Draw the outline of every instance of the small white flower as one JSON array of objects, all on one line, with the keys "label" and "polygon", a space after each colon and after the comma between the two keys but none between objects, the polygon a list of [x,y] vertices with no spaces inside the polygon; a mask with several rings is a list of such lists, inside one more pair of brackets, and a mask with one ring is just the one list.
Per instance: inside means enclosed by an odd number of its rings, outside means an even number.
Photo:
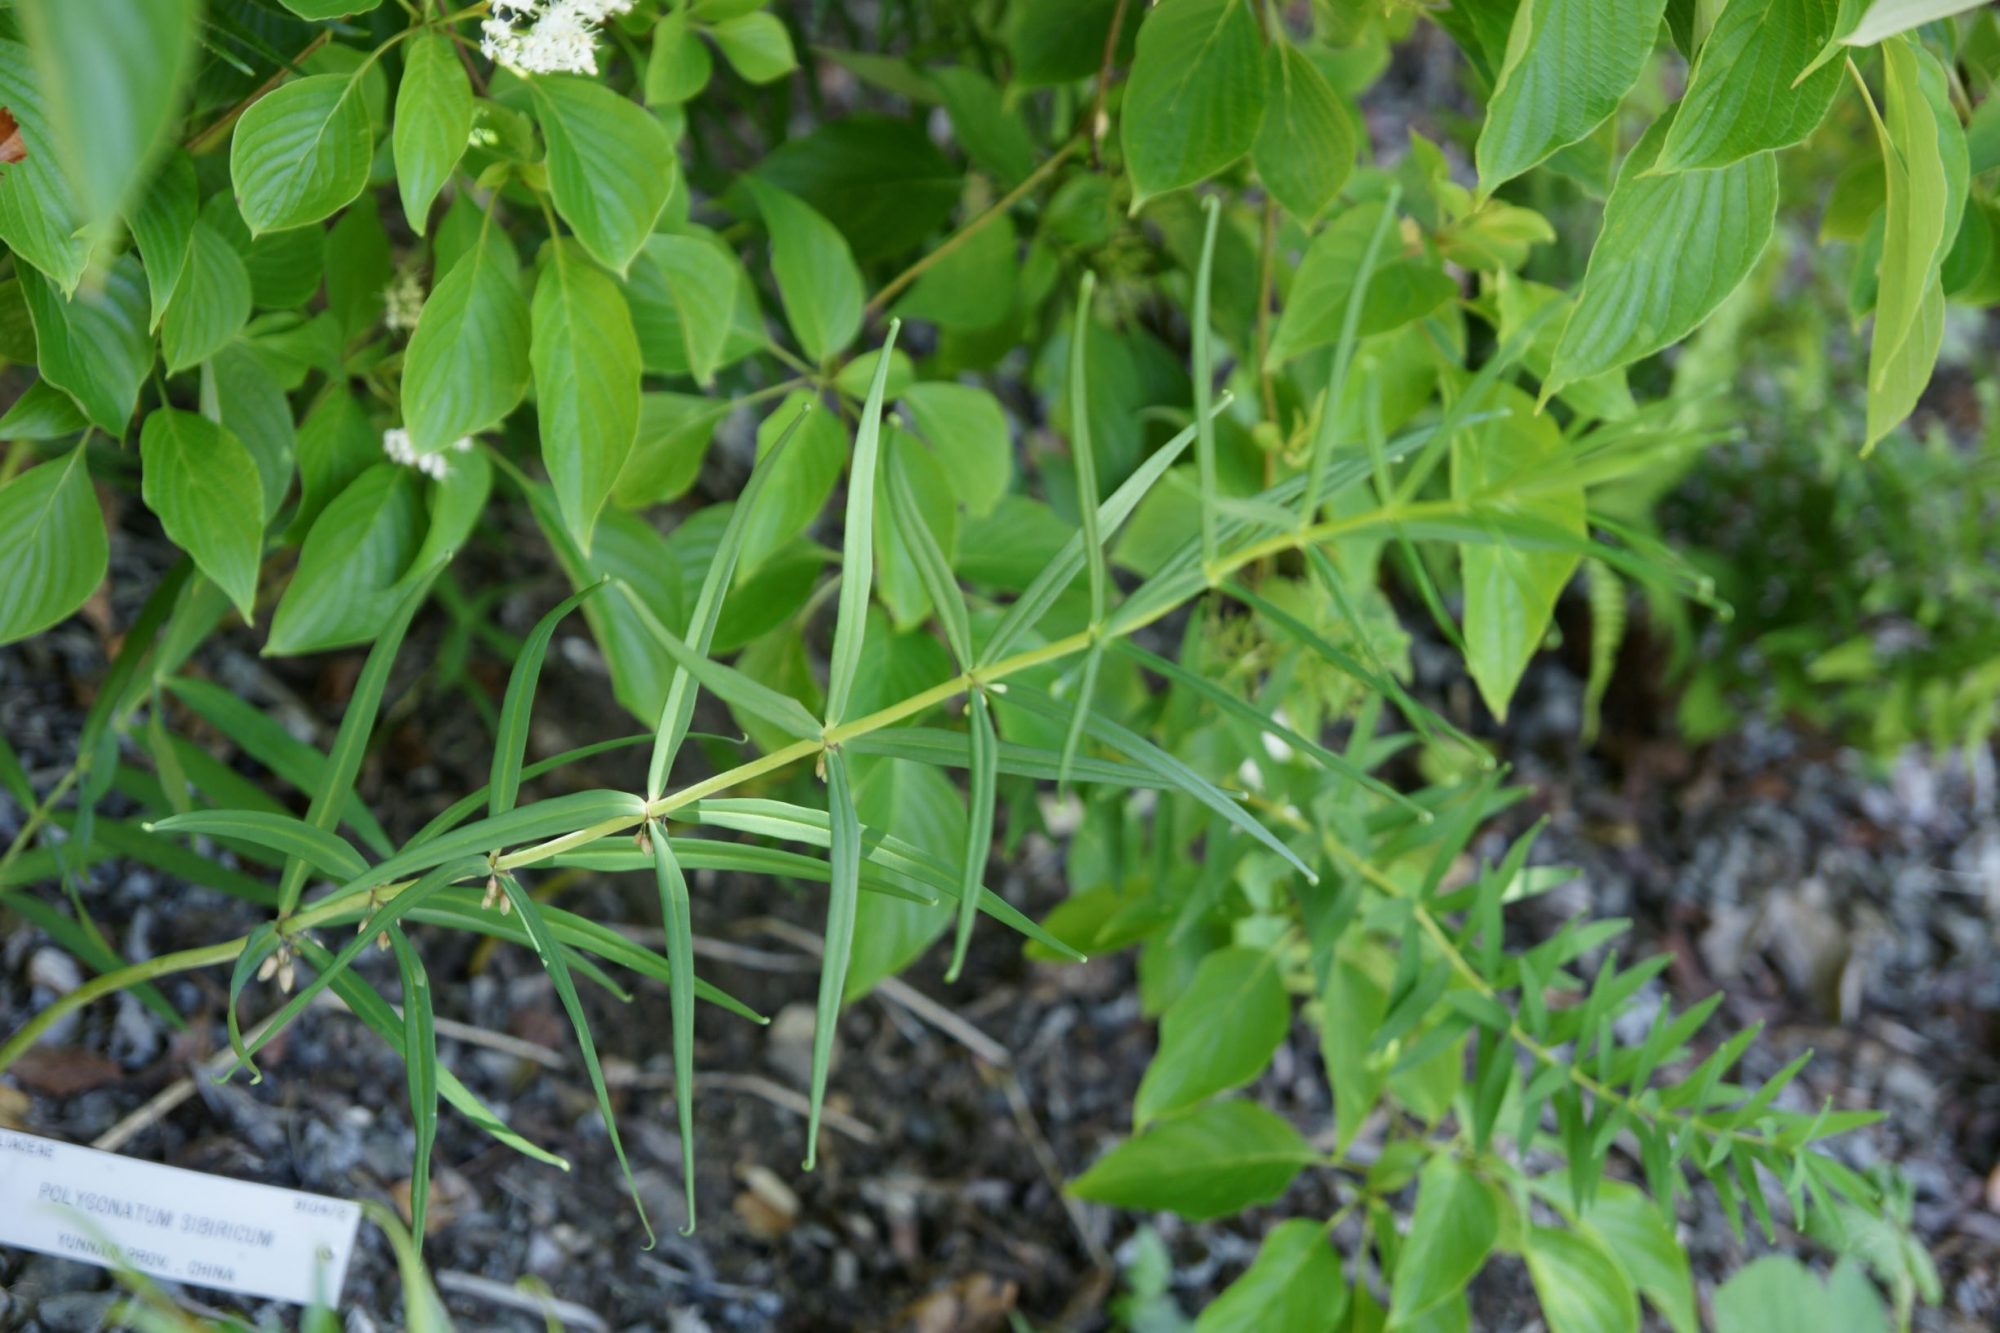
[{"label": "small white flower", "polygon": [[629,11],[634,0],[494,0],[490,16],[482,22],[482,51],[488,58],[518,73],[562,72],[594,75],[598,70],[594,43],[596,26],[615,15]]},{"label": "small white flower", "polygon": [[[390,428],[383,433],[383,451],[390,461],[414,468],[432,479],[442,481],[449,473],[449,462],[442,451],[423,454],[417,453],[412,446],[408,432],[402,428]],[[471,450],[472,442],[469,437],[462,437],[449,446],[452,452],[463,453]]]},{"label": "small white flower", "polygon": [[399,272],[383,292],[385,326],[392,331],[410,331],[416,327],[426,296],[423,281],[414,268],[407,268]]}]

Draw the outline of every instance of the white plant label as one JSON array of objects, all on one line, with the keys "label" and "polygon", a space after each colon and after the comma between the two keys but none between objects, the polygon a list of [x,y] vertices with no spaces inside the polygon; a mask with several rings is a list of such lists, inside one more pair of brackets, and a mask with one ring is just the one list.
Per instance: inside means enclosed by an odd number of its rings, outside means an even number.
[{"label": "white plant label", "polygon": [[361,1211],[354,1202],[209,1175],[0,1129],[0,1243],[105,1267],[124,1265],[156,1278],[301,1304],[336,1301],[349,1263]]}]

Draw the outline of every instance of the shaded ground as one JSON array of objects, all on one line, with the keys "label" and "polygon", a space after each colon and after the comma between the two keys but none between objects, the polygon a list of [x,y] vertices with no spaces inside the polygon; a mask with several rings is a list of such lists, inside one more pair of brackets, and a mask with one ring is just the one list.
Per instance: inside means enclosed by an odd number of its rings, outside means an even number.
[{"label": "shaded ground", "polygon": [[[628,1008],[586,992],[658,1246],[648,1252],[550,987],[531,958],[506,950],[481,958],[460,938],[420,932],[444,1017],[505,1034],[510,1048],[446,1039],[445,1061],[529,1137],[572,1158],[569,1176],[496,1148],[445,1113],[430,1258],[467,1328],[539,1328],[540,1317],[493,1300],[525,1276],[577,1306],[574,1328],[982,1330],[1018,1310],[1039,1327],[1100,1328],[1117,1278],[1103,1266],[1143,1219],[1065,1205],[1055,1185],[1127,1131],[1130,1099],[1153,1045],[1124,957],[1069,968],[1027,964],[999,930],[981,932],[966,984],[942,987],[934,957],[907,978],[919,1000],[870,997],[845,1019],[819,1171],[802,1175],[803,1118],[787,1105],[804,1088],[814,974],[795,927],[817,932],[818,906],[768,882],[701,875],[694,886],[704,974],[778,1021],[763,1029],[710,1009],[698,1019],[698,1232],[686,1239],[662,992],[643,988]],[[1768,1074],[1806,1046],[1820,1055],[1791,1094],[1799,1105],[1876,1106],[1890,1118],[1838,1147],[1854,1165],[1896,1161],[1916,1185],[1915,1222],[1945,1272],[1945,1306],[1920,1321],[1938,1329],[1992,1328],[2000,1315],[2000,1085],[2000,971],[1992,961],[2000,903],[2000,819],[1991,754],[1944,763],[1913,755],[1883,773],[1802,734],[1755,730],[1694,754],[1653,733],[1644,696],[1614,698],[1610,735],[1591,753],[1576,750],[1577,680],[1555,661],[1537,667],[1506,742],[1537,794],[1519,818],[1552,817],[1540,856],[1583,871],[1541,910],[1633,916],[1641,938],[1677,953],[1665,983],[1682,1001],[1726,985],[1728,1026],[1768,1024],[1749,1073]],[[409,1139],[401,1065],[345,1012],[318,1009],[273,1049],[261,1086],[194,1080],[192,1098],[138,1130],[120,1149],[136,1156],[344,1196],[406,1200]],[[178,1079],[219,1044],[225,977],[208,971],[170,980],[163,989],[193,1024],[173,1040],[129,997],[90,1008],[0,1082],[0,1114],[34,1132],[89,1143]],[[103,655],[96,630],[83,620],[0,654],[0,723],[40,785],[65,766]],[[405,697],[402,720],[363,777],[373,805],[406,831],[482,775],[487,756],[477,720],[436,698]],[[237,935],[253,920],[241,906],[120,861],[93,872],[88,900],[108,934],[133,957]],[[1191,1310],[1241,1270],[1271,1217],[1335,1207],[1325,1182],[1303,1180],[1278,1210],[1213,1227],[1152,1219],[1175,1261],[1172,1291]],[[0,1328],[90,1329],[111,1299],[100,1272],[0,1251]],[[545,753],[619,730],[590,651],[579,640],[553,653],[533,749]],[[282,681],[226,644],[203,669],[308,729],[333,716],[355,663],[339,656]],[[0,1013],[14,1023],[81,978],[74,964],[21,921],[0,918]],[[1329,1122],[1316,1045],[1302,1025],[1256,1093],[1313,1134]],[[396,1323],[394,1265],[370,1232],[347,1282],[356,1327]],[[658,912],[650,882],[576,881],[561,901],[607,921],[649,922]],[[1035,914],[1061,898],[1057,850],[1031,838],[995,886]],[[113,623],[125,623],[159,552],[140,538],[115,542]],[[1505,1265],[1480,1288],[1481,1327],[1526,1326],[1523,1279]],[[1683,1208],[1707,1281],[1743,1256],[1712,1209]],[[578,786],[635,782],[631,756],[573,777]],[[393,964],[372,954],[365,966],[394,994]],[[543,599],[522,595],[504,618],[525,619]],[[0,835],[11,836],[22,812],[0,804]]]}]

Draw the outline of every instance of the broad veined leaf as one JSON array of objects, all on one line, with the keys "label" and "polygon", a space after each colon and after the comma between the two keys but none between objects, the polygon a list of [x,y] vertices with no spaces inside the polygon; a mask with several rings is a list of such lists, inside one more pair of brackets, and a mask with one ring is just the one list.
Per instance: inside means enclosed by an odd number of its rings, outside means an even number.
[{"label": "broad veined leaf", "polygon": [[335,391],[322,398],[299,427],[296,444],[296,464],[300,480],[300,501],[286,537],[300,541],[324,507],[366,469],[382,460],[381,440],[357,399],[347,391]]},{"label": "broad veined leaf", "polygon": [[267,360],[246,341],[239,339],[227,344],[201,366],[200,409],[203,415],[225,426],[249,451],[258,464],[265,506],[264,520],[269,521],[289,491],[294,468],[295,428],[285,390]]},{"label": "broad veined leaf", "polygon": [[860,274],[845,240],[832,224],[796,196],[751,176],[742,178],[771,236],[772,266],[789,324],[809,359],[820,364],[847,347],[859,331],[863,312],[863,290]]},{"label": "broad veined leaf", "polygon": [[907,425],[928,444],[945,469],[958,500],[974,518],[991,513],[1011,487],[1014,469],[1013,446],[1005,416],[995,396],[980,388],[948,382],[923,382],[910,385],[900,396],[899,411]]},{"label": "broad veined leaf", "polygon": [[643,87],[644,102],[649,106],[685,103],[703,90],[712,75],[712,57],[685,10],[676,9],[663,16],[655,26]]},{"label": "broad veined leaf", "polygon": [[1638,1333],[1640,1312],[1637,1297],[1623,1270],[1601,1243],[1577,1231],[1536,1226],[1529,1229],[1524,1256],[1551,1333]]},{"label": "broad veined leaf", "polygon": [[1339,1259],[1329,1243],[1326,1225],[1308,1217],[1284,1220],[1267,1233],[1252,1265],[1199,1315],[1193,1333],[1325,1333],[1339,1326],[1348,1297]]},{"label": "broad veined leaf", "polygon": [[1284,987],[1280,959],[1270,950],[1233,947],[1217,950],[1203,959],[1188,987],[1161,1018],[1159,1048],[1138,1089],[1134,1107],[1134,1125],[1143,1129],[1149,1122],[1246,1083],[1260,1074],[1285,1036],[1291,1009]]},{"label": "broad veined leaf", "polygon": [[285,655],[322,650],[372,640],[398,599],[397,587],[422,539],[424,509],[418,476],[411,468],[380,462],[363,473],[323,510],[303,544],[296,573],[275,612],[266,654]]},{"label": "broad veined leaf", "polygon": [[1121,139],[1135,194],[1134,209],[1152,197],[1199,182],[1248,153],[1256,140],[1265,109],[1264,61],[1256,16],[1241,0],[1164,0],[1147,11],[1139,32],[1121,115]]},{"label": "broad veined leaf", "polygon": [[1870,447],[1909,415],[1928,381],[1942,341],[1945,302],[1941,275],[1967,196],[1969,162],[1964,133],[1948,98],[1946,72],[1929,52],[1900,37],[1884,42],[1885,106],[1876,123],[1885,165],[1886,205],[1875,321],[1870,347],[1866,447]]},{"label": "broad veined leaf", "polygon": [[435,452],[499,423],[524,396],[531,374],[531,315],[503,236],[489,224],[476,244],[448,272],[425,303],[405,357],[403,410],[412,448],[420,454]]},{"label": "broad veined leaf", "polygon": [[664,392],[648,392],[642,395],[639,424],[633,447],[620,473],[612,495],[615,503],[626,508],[640,508],[678,498],[693,484],[718,423],[734,409],[732,400]]},{"label": "broad veined leaf", "polygon": [[469,80],[452,42],[437,31],[422,31],[406,47],[404,70],[397,96],[392,135],[398,187],[405,215],[416,234],[424,236],[431,203],[465,151],[472,124],[474,104]]},{"label": "broad veined leaf", "polygon": [[1890,1326],[1879,1296],[1856,1259],[1843,1260],[1826,1283],[1803,1263],[1789,1255],[1777,1254],[1763,1257],[1739,1269],[1715,1294],[1714,1308],[1716,1333],[1886,1333]]},{"label": "broad veined leaf", "polygon": [[22,473],[0,488],[0,644],[36,634],[72,614],[102,581],[109,558],[104,522],[89,476],[83,448],[77,446],[62,458],[45,462]]},{"label": "broad veined leaf", "polygon": [[[1509,544],[1504,539],[1462,546],[1467,666],[1494,716],[1504,719],[1515,686],[1546,633],[1557,599],[1580,559],[1575,551],[1532,549]],[[1503,385],[1495,402],[1508,408],[1509,416],[1477,425],[1460,436],[1451,460],[1453,497],[1471,499],[1505,491],[1510,482],[1546,477],[1563,465],[1564,446],[1561,434],[1548,414],[1537,414],[1524,392]],[[1511,502],[1513,513],[1583,536],[1585,529],[1585,507],[1582,489],[1539,486],[1532,496]]]},{"label": "broad veined leaf", "polygon": [[994,81],[972,67],[956,65],[929,70],[930,81],[936,87],[951,120],[954,138],[976,165],[995,175],[1002,184],[1012,186],[1031,173],[1035,164],[1035,147],[1021,110],[1008,102]]},{"label": "broad veined leaf", "polygon": [[949,217],[961,198],[963,176],[915,120],[861,112],[831,119],[812,132],[777,145],[756,167],[756,179],[794,195],[838,229],[857,261],[864,263],[897,255],[929,239],[936,227]]},{"label": "broad veined leaf", "polygon": [[796,391],[786,397],[758,426],[757,457],[761,462],[796,427],[784,449],[768,466],[768,478],[746,515],[739,569],[748,575],[797,536],[823,508],[838,481],[847,446],[846,434],[834,412],[808,411],[814,400],[809,393]]},{"label": "broad veined leaf", "polygon": [[[1361,261],[1384,216],[1385,204],[1375,201],[1344,212],[1306,248],[1265,362],[1274,368],[1311,349],[1339,341]],[[1457,294],[1457,285],[1435,261],[1403,256],[1383,257],[1374,267],[1364,296],[1356,333],[1362,337],[1387,332],[1424,316]]]},{"label": "broad veined leaf", "polygon": [[198,212],[198,187],[192,159],[184,150],[172,149],[127,214],[127,223],[142,260],[151,296],[151,327],[157,328],[185,265]]},{"label": "broad veined leaf", "polygon": [[718,46],[733,68],[747,81],[754,84],[768,83],[783,77],[798,66],[789,33],[780,19],[769,12],[758,10],[717,22],[710,30]]},{"label": "broad veined leaf", "polygon": [[1290,1124],[1259,1105],[1241,1099],[1210,1103],[1190,1113],[1164,1121],[1111,1150],[1068,1187],[1074,1197],[1130,1208],[1171,1211],[1198,1221],[1230,1214],[1246,1207],[1275,1200],[1305,1166],[1318,1159],[1313,1150]]},{"label": "broad veined leaf", "polygon": [[1008,46],[1013,59],[1015,80],[1026,87],[1064,83],[1094,74],[1099,67],[1112,23],[1121,19],[1123,27],[1114,50],[1114,60],[1121,64],[1129,59],[1142,7],[1113,0],[1027,0],[1009,7]]},{"label": "broad veined leaf", "polygon": [[150,168],[168,130],[178,123],[179,102],[193,50],[198,8],[194,0],[151,0],[135,7],[120,0],[24,0],[17,8],[23,30],[36,57],[49,120],[57,139],[44,150],[57,152],[83,210],[73,223],[81,230],[97,234],[120,212]]},{"label": "broad veined leaf", "polygon": [[1419,1175],[1417,1200],[1412,1222],[1398,1254],[1391,1286],[1391,1318],[1400,1326],[1458,1295],[1484,1264],[1500,1233],[1500,1201],[1495,1189],[1448,1155],[1433,1157]]},{"label": "broad veined leaf", "polygon": [[570,75],[542,75],[528,82],[547,144],[550,189],[555,208],[585,248],[605,266],[623,275],[664,211],[678,180],[678,160],[666,128],[640,106],[593,79]]},{"label": "broad veined leaf", "polygon": [[1838,0],[1737,0],[1722,9],[1695,62],[1687,89],[1653,170],[1660,172],[1723,167],[1762,151],[1782,148],[1805,139],[1826,115],[1844,74],[1836,64],[1819,68],[1794,87],[1794,79],[1831,36],[1839,7]]},{"label": "broad veined leaf", "polygon": [[628,310],[616,283],[579,252],[560,240],[553,242],[534,295],[532,350],[542,453],[565,523],[586,553],[596,521],[636,438],[641,400],[641,357]]},{"label": "broad veined leaf", "polygon": [[1874,0],[1851,29],[1841,39],[1847,46],[1871,45],[1924,24],[1978,8],[1985,0]]},{"label": "broad veined leaf", "polygon": [[251,104],[234,127],[231,149],[231,174],[239,207],[253,236],[307,225],[328,217],[358,196],[367,184],[373,149],[373,128],[362,93],[364,79],[343,74],[321,74],[290,80]]},{"label": "broad veined leaf", "polygon": [[52,281],[33,269],[22,269],[18,275],[35,330],[40,373],[47,382],[68,392],[95,425],[114,438],[121,438],[136,405],[139,391],[152,362],[152,341],[148,332],[148,297],[139,261],[128,253],[104,271],[100,284],[80,289],[67,301]]},{"label": "broad veined leaf", "polygon": [[90,423],[74,400],[67,393],[38,378],[23,392],[0,418],[0,440],[41,440],[62,438],[82,432]]},{"label": "broad veined leaf", "polygon": [[1778,198],[1777,168],[1771,155],[1764,152],[1719,169],[1654,176],[1646,171],[1668,130],[1657,122],[1635,149],[1618,176],[1588,265],[1582,289],[1557,347],[1544,388],[1545,397],[1574,382],[1617,369],[1678,341],[1705,321],[1750,272],[1770,239]]},{"label": "broad veined leaf", "polygon": [[659,268],[676,315],[689,370],[700,385],[711,386],[730,333],[737,296],[738,268],[728,251],[710,238],[684,235],[654,235],[645,242],[645,257]]},{"label": "broad veined leaf", "polygon": [[1512,22],[1505,56],[1475,151],[1480,187],[1484,194],[1533,167],[1559,149],[1583,139],[1611,115],[1638,78],[1652,49],[1662,20],[1666,0],[1521,0]]},{"label": "broad veined leaf", "polygon": [[258,467],[247,449],[223,427],[197,414],[162,406],[148,415],[141,432],[142,492],[146,506],[158,516],[169,538],[191,556],[199,568],[227,594],[247,622],[254,619],[254,601],[262,548],[264,504]]},{"label": "broad veined leaf", "polygon": [[1359,134],[1352,114],[1309,58],[1288,40],[1273,40],[1266,57],[1267,106],[1252,149],[1253,165],[1273,197],[1302,222],[1311,223],[1333,202],[1354,166]]},{"label": "broad veined leaf", "polygon": [[204,361],[239,332],[249,320],[252,296],[250,276],[237,252],[221,234],[203,222],[194,223],[185,263],[160,327],[162,353],[169,373],[176,373]]},{"label": "broad veined leaf", "polygon": [[1600,1240],[1635,1286],[1677,1333],[1698,1333],[1700,1326],[1694,1284],[1688,1259],[1666,1214],[1637,1187],[1613,1180],[1603,1180],[1583,1216],[1582,1227]]},{"label": "broad veined leaf", "polygon": [[75,224],[83,212],[58,150],[52,119],[53,109],[46,103],[32,53],[22,43],[0,39],[0,102],[14,119],[26,156],[0,170],[0,238],[13,253],[49,277],[65,294],[74,290],[87,265],[92,242]]}]

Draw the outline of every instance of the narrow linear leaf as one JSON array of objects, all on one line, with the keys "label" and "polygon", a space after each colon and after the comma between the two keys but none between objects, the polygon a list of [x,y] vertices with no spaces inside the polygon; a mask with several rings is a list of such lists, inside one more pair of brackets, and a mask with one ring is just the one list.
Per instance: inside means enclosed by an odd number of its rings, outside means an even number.
[{"label": "narrow linear leaf", "polygon": [[663,825],[656,821],[648,827],[660,901],[669,963],[674,1092],[682,1150],[682,1164],[688,1220],[681,1234],[692,1234],[695,1226],[695,1178],[693,1109],[694,973],[690,895],[684,874],[676,859]]},{"label": "narrow linear leaf", "polygon": [[860,858],[862,850],[861,827],[848,776],[845,756],[836,748],[825,755],[830,806],[829,819],[831,877],[811,1063],[808,1139],[804,1170],[815,1169],[818,1134],[841,1001],[845,991],[858,903]]},{"label": "narrow linear leaf", "polygon": [[518,794],[528,736],[530,717],[543,661],[556,628],[564,618],[605,585],[603,580],[567,597],[537,622],[516,657],[495,731],[494,750],[488,786],[489,815],[498,815],[513,808]]},{"label": "narrow linear leaf", "polygon": [[[322,784],[308,807],[307,822],[326,831],[334,828],[359,770],[402,639],[418,609],[428,597],[430,585],[437,572],[436,566],[416,579],[381,629],[357,680],[328,757]],[[288,915],[297,905],[307,869],[304,861],[294,858],[287,866],[280,887],[281,911]]]},{"label": "narrow linear leaf", "polygon": [[415,1247],[421,1249],[427,1223],[431,1158],[437,1131],[439,1090],[437,1050],[432,995],[424,965],[400,927],[390,927],[387,934],[396,958],[402,984],[404,1046],[403,1051],[414,1136],[409,1199]]},{"label": "narrow linear leaf", "polygon": [[[731,587],[756,505],[771,476],[778,470],[784,451],[812,409],[808,399],[758,461],[738,495],[714,555],[709,559],[689,622],[689,650],[705,659],[709,654],[727,590]],[[698,681],[694,674],[677,663],[655,735],[647,786],[649,800],[658,799],[691,720]]]},{"label": "narrow linear leaf", "polygon": [[253,810],[202,810],[173,815],[146,826],[148,831],[240,839],[268,849],[284,857],[301,859],[314,869],[335,879],[349,879],[366,872],[367,864],[356,850],[337,834],[290,815]]},{"label": "narrow linear leaf", "polygon": [[979,904],[986,865],[991,848],[995,811],[999,747],[984,689],[974,688],[968,697],[968,766],[970,774],[969,813],[952,957],[945,976],[947,984],[955,982],[962,972]]},{"label": "narrow linear leaf", "polygon": [[520,918],[570,1020],[613,1150],[626,1180],[629,1193],[651,1247],[655,1237],[622,1143],[604,1075],[580,1000],[572,981],[562,945],[550,928],[542,908],[511,874],[502,877],[502,886]]},{"label": "narrow linear leaf", "polygon": [[849,470],[848,495],[843,538],[842,571],[834,638],[830,654],[829,681],[825,714],[827,727],[834,727],[843,719],[861,662],[868,609],[873,589],[874,510],[884,394],[900,321],[892,319],[862,411]]}]

